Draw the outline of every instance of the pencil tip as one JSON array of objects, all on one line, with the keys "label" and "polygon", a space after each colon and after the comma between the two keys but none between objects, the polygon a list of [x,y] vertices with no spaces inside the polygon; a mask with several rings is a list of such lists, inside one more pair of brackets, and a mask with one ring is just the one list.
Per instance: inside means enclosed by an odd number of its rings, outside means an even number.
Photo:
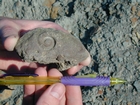
[{"label": "pencil tip", "polygon": [[111,77],[110,82],[111,85],[122,84],[126,83],[127,81],[122,79],[116,78],[112,78]]}]

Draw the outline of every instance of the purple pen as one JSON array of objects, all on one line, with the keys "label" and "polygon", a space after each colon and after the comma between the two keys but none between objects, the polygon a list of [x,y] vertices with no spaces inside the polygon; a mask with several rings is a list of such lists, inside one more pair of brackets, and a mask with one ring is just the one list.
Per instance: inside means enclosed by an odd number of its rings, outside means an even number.
[{"label": "purple pen", "polygon": [[85,78],[81,77],[67,76],[65,76],[61,78],[61,83],[62,83],[66,85],[70,85],[85,86],[109,86],[110,84],[110,78],[108,77],[100,76],[94,77],[96,78],[88,77],[83,77]]},{"label": "purple pen", "polygon": [[77,76],[72,76],[56,77],[50,77],[44,76],[46,77],[41,77],[36,74],[31,74],[21,73],[17,73],[15,74],[6,74],[2,76],[4,77],[1,77],[0,83],[3,84],[13,84],[11,85],[17,84],[21,84],[19,85],[24,84],[22,85],[27,84],[41,84],[52,85],[52,84],[60,82],[64,84],[65,85],[69,85],[76,86],[74,85],[81,86],[107,86],[112,85],[125,83],[127,81],[117,78],[116,78],[101,76],[94,77],[86,76],[81,77]]}]

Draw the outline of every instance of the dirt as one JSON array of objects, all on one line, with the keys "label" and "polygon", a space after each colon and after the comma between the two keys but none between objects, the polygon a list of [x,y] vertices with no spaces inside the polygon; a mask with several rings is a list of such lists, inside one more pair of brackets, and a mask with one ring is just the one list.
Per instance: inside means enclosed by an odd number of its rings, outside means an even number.
[{"label": "dirt", "polygon": [[[51,0],[17,0],[19,1],[13,0],[0,0],[0,15],[15,18],[21,19],[42,20],[50,20],[60,25],[64,28],[70,33],[74,36],[80,39],[86,48],[90,53],[92,60],[91,64],[87,67],[83,68],[77,75],[83,75],[91,73],[96,73],[100,75],[106,75],[112,77],[116,77],[124,79],[130,82],[128,84],[124,84],[112,86],[104,87],[81,87],[83,96],[83,104],[86,105],[140,105],[140,93],[139,89],[140,71],[140,11],[140,0],[128,0],[124,1],[120,0],[65,0],[59,0],[55,1],[49,5],[44,5],[44,2],[48,3]],[[21,96],[22,96],[21,88],[18,87],[13,93],[11,97],[4,100],[0,100],[0,104],[3,105],[7,104],[14,105],[9,103],[18,103],[15,105],[19,105],[22,100]],[[55,10],[52,9],[56,7],[60,7]]]}]

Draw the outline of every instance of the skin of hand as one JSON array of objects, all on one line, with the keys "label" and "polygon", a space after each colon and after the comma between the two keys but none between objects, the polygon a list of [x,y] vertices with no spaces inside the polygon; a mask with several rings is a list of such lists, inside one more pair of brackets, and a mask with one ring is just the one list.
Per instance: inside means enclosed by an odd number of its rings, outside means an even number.
[{"label": "skin of hand", "polygon": [[[47,86],[43,85],[25,85],[24,88],[24,96],[23,105],[82,105],[82,100],[81,91],[79,86],[64,86],[64,85],[60,83],[57,83],[52,85],[47,88]],[[40,76],[62,76],[62,75],[58,70],[54,69],[49,70],[49,72],[46,72],[45,68],[40,67],[36,69],[35,73],[39,75]]]},{"label": "skin of hand", "polygon": [[[25,33],[32,29],[40,27],[45,28],[53,28],[57,30],[61,30],[65,32],[68,32],[60,26],[55,23],[47,21],[26,20],[21,20],[4,17],[0,17],[0,66],[1,64],[0,69],[6,72],[6,73],[13,72],[21,72],[24,67],[23,71],[24,70],[31,69],[33,68],[37,74],[45,76],[62,76],[62,75],[58,70],[54,69],[49,70],[48,73],[46,71],[47,67],[41,67],[41,66],[34,63],[30,63],[22,61],[15,51],[14,52],[14,48],[19,38]],[[47,88],[47,86],[41,85],[28,85],[24,86],[24,101],[22,102],[26,103],[26,105],[33,105],[34,103],[33,99],[34,100],[39,100],[35,102],[38,105],[81,105],[82,103],[81,93],[80,88],[79,86],[64,86],[63,84],[57,83],[59,84],[55,84]],[[88,66],[91,60],[90,55],[89,56],[89,57],[75,66],[67,70],[68,75],[72,75],[79,71],[83,66]],[[58,93],[55,92],[55,90],[58,90]],[[50,92],[53,90],[54,90],[54,92]],[[35,99],[32,98],[35,96]],[[59,95],[60,93],[61,95],[61,96]],[[14,64],[14,69],[13,67]],[[15,69],[16,66],[16,71]]]}]

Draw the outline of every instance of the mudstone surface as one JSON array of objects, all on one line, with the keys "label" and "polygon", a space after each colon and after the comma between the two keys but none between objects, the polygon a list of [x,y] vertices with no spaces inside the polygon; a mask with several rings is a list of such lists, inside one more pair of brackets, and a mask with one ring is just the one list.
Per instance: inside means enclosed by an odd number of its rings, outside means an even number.
[{"label": "mudstone surface", "polygon": [[[89,52],[92,58],[92,62],[88,67],[84,67],[81,71],[76,74],[79,75],[83,75],[91,73],[96,73],[102,75],[121,78],[130,82],[126,84],[104,87],[81,87],[82,90],[83,102],[84,105],[140,105],[140,90],[139,86],[140,74],[140,0],[79,0],[20,0],[0,0],[0,15],[19,19],[44,20],[50,20],[60,25],[64,28],[70,33],[81,40],[84,45]],[[5,90],[0,93],[4,98],[0,98],[0,105],[21,105],[22,101],[22,97],[23,93],[22,86],[11,87],[15,90]],[[4,96],[6,94],[7,98]]]}]

